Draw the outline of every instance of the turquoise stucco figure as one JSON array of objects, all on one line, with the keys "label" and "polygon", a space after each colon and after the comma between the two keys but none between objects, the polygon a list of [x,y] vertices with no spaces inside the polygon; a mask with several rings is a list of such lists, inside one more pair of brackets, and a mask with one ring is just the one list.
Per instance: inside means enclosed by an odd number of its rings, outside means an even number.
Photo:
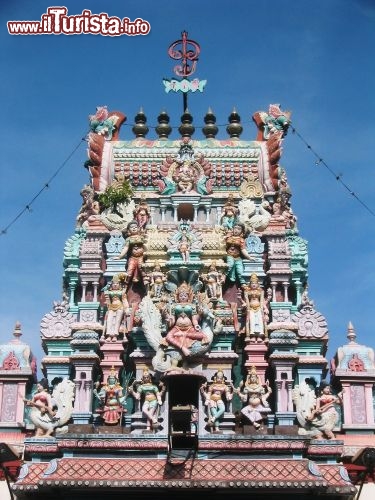
[{"label": "turquoise stucco figure", "polygon": [[162,393],[157,386],[153,383],[151,375],[147,368],[146,370],[145,368],[141,381],[133,383],[129,388],[129,392],[137,401],[143,401],[142,406],[142,412],[147,420],[147,430],[155,429],[158,425],[159,407],[162,407]]},{"label": "turquoise stucco figure", "polygon": [[240,223],[235,223],[233,227],[233,231],[226,236],[226,245],[227,259],[226,259],[228,267],[227,276],[232,283],[238,282],[242,285],[246,283],[246,280],[244,276],[244,267],[242,257],[252,260],[252,258],[247,251],[245,247],[244,229],[244,225]]},{"label": "turquoise stucco figure", "polygon": [[113,367],[107,379],[107,382],[98,393],[94,389],[94,393],[101,403],[101,407],[99,411],[106,425],[121,425],[122,416],[125,410],[124,407],[126,404],[126,395],[123,394],[123,389],[120,384],[114,369]]},{"label": "turquoise stucco figure", "polygon": [[226,408],[226,403],[232,399],[233,395],[232,387],[226,383],[226,378],[222,370],[218,370],[212,378],[212,381],[209,385],[205,384],[201,387],[201,392],[205,399],[205,405],[207,406],[208,420],[208,426],[213,427],[215,431],[219,430],[220,423],[224,415]]}]

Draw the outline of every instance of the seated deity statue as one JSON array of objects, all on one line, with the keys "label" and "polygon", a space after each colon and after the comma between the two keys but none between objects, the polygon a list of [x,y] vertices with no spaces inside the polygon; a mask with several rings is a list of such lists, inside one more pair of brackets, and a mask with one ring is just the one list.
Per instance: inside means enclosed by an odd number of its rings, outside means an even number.
[{"label": "seated deity statue", "polygon": [[203,344],[208,344],[209,340],[203,331],[199,323],[200,315],[197,306],[193,301],[193,292],[190,286],[186,283],[182,283],[176,290],[175,297],[175,302],[168,313],[166,318],[169,328],[167,334],[162,341],[162,345],[175,347],[185,356],[189,356],[192,352],[192,348],[195,341],[199,341]]},{"label": "seated deity statue", "polygon": [[259,377],[254,366],[251,370],[247,376],[245,382],[241,382],[240,387],[235,389],[241,400],[245,404],[241,411],[242,415],[257,429],[261,428],[267,414],[271,411],[269,407],[268,401],[267,401],[272,392],[272,391],[267,380],[264,387],[260,382]]}]

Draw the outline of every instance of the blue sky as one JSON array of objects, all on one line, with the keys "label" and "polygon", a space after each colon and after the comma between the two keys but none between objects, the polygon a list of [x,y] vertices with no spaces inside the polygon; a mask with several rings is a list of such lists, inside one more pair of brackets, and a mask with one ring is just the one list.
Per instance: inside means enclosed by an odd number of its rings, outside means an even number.
[{"label": "blue sky", "polygon": [[[256,139],[256,130],[251,118],[254,112],[268,109],[269,103],[280,103],[283,109],[292,111],[293,126],[349,188],[374,212],[375,168],[375,3],[371,0],[251,0],[170,2],[111,0],[71,0],[56,3],[22,0],[12,1],[0,0],[0,97],[2,113],[1,139],[0,230],[4,229],[43,187],[86,134],[89,116],[99,104],[123,112],[128,117],[120,138],[131,139],[134,117],[142,105],[147,116],[151,139],[158,114],[164,109],[170,114],[172,126],[179,126],[182,107],[181,97],[163,92],[162,77],[172,77],[174,62],[167,56],[167,48],[185,29],[202,47],[196,76],[208,81],[205,92],[189,97],[189,107],[197,127],[201,126],[208,107],[212,108],[221,127],[217,138],[224,138],[228,115],[235,106],[242,119],[244,140]],[[346,340],[347,323],[352,320],[360,343],[375,347],[373,320],[375,217],[354,198],[314,156],[298,136],[290,132],[285,140],[281,164],[286,170],[293,195],[291,200],[301,236],[309,241],[309,291],[317,310],[327,318],[330,335],[329,359]],[[0,282],[0,335],[2,342],[10,338],[16,321],[21,321],[24,341],[30,343],[40,362],[42,356],[39,328],[41,319],[61,296],[63,250],[65,242],[74,232],[75,218],[81,205],[80,188],[89,180],[84,166],[87,146],[83,143],[56,177],[31,206],[32,212],[23,214],[0,238],[1,277]],[[106,37],[98,35],[72,35],[10,36],[5,25],[8,20],[39,20],[51,5],[65,5],[71,15],[78,15],[85,9],[118,17],[143,18],[151,24],[151,33],[145,36]],[[194,139],[202,134],[197,130]]]}]

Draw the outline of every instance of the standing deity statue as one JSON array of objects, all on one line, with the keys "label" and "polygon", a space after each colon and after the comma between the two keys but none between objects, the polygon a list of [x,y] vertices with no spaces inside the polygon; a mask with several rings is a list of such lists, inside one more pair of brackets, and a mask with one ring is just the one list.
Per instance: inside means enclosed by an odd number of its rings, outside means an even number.
[{"label": "standing deity statue", "polygon": [[244,301],[244,305],[246,309],[245,330],[245,336],[253,343],[258,342],[264,342],[266,338],[266,329],[264,311],[266,306],[264,298],[264,293],[261,287],[260,287],[257,275],[253,273],[250,278],[250,283],[243,285]]},{"label": "standing deity statue", "polygon": [[123,258],[127,258],[127,266],[126,270],[127,276],[127,284],[140,282],[143,278],[143,266],[146,249],[144,242],[144,238],[138,226],[137,221],[132,221],[128,224],[127,231],[127,236],[125,240],[124,246],[120,254],[116,257],[114,257],[115,260],[119,260]]},{"label": "standing deity statue", "polygon": [[124,407],[126,404],[126,395],[124,395],[123,389],[118,379],[113,366],[110,373],[108,376],[106,384],[101,388],[99,392],[94,388],[94,394],[100,402],[101,408],[99,409],[105,425],[114,425],[121,424],[122,416],[126,410]]},{"label": "standing deity statue", "polygon": [[205,404],[207,408],[208,418],[208,426],[213,428],[215,431],[219,431],[220,423],[222,421],[226,408],[226,404],[233,398],[233,390],[232,386],[226,383],[226,378],[222,370],[220,369],[212,376],[212,382],[208,384],[206,383],[202,385],[201,392],[205,400]]},{"label": "standing deity statue", "polygon": [[[124,287],[124,283],[126,279],[126,275],[123,273],[113,277],[112,281],[108,289],[104,291],[104,294],[107,306],[107,312],[105,317],[103,335],[108,339],[114,341],[118,338],[125,314],[129,308],[126,292]],[[125,325],[124,331],[126,334],[127,330]]]},{"label": "standing deity statue", "polygon": [[212,263],[209,268],[208,272],[201,277],[205,283],[206,287],[206,295],[210,302],[224,302],[222,295],[222,287],[225,282],[225,275],[217,270],[215,263]]},{"label": "standing deity statue", "polygon": [[160,392],[157,385],[153,383],[151,374],[148,369],[145,369],[142,377],[140,381],[135,381],[129,388],[129,392],[137,401],[141,401],[142,405],[142,412],[147,420],[147,430],[157,429],[158,425],[159,409],[162,405],[162,398],[163,390]]},{"label": "standing deity statue", "polygon": [[151,297],[153,301],[159,301],[163,295],[165,282],[167,281],[166,275],[162,272],[160,264],[156,263],[153,271],[147,276],[148,286],[148,293],[150,297]]},{"label": "standing deity statue", "polygon": [[229,195],[228,200],[225,204],[223,208],[223,213],[221,217],[220,222],[221,226],[228,232],[232,231],[235,223],[238,222],[238,217],[239,211],[234,204],[233,195]]},{"label": "standing deity statue", "polygon": [[238,282],[242,285],[246,283],[244,272],[243,257],[250,260],[254,260],[247,251],[245,245],[245,239],[244,235],[245,229],[243,224],[239,223],[235,223],[233,227],[233,231],[226,236],[226,246],[228,271],[227,272],[228,279],[233,283]]}]

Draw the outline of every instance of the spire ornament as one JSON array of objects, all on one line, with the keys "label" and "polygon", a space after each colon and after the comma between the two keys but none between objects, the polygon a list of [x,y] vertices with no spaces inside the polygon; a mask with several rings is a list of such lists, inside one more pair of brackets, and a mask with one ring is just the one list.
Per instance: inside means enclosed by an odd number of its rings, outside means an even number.
[{"label": "spire ornament", "polygon": [[163,79],[163,83],[165,87],[165,91],[168,93],[172,91],[176,92],[181,91],[183,94],[183,112],[185,113],[187,109],[187,91],[195,92],[197,91],[202,92],[207,80],[200,80],[196,78],[192,80],[188,79],[195,71],[200,52],[200,47],[198,43],[192,40],[188,39],[188,32],[184,31],[181,34],[181,39],[177,40],[171,44],[168,50],[168,55],[173,59],[182,62],[174,67],[174,72],[178,77],[182,77],[182,80],[172,79]]}]

